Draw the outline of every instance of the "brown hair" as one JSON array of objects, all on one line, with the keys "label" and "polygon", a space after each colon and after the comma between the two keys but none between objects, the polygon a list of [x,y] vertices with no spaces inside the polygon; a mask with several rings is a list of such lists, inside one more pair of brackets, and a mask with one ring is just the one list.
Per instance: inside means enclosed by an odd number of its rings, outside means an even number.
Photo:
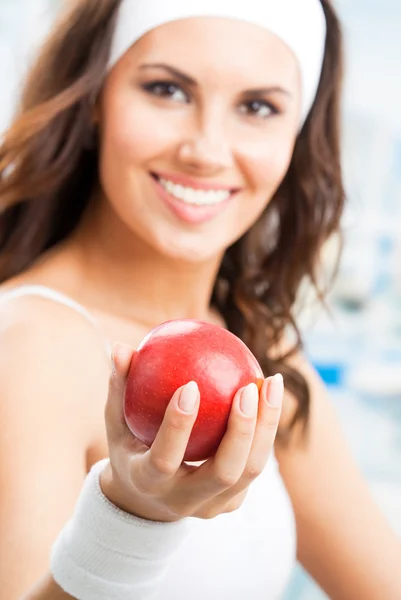
[{"label": "brown hair", "polygon": [[[309,389],[303,376],[287,363],[290,355],[303,345],[294,315],[294,307],[301,281],[308,278],[318,291],[317,264],[322,243],[338,228],[344,200],[339,151],[339,108],[342,73],[342,46],[339,22],[328,0],[322,0],[328,27],[324,64],[316,100],[297,140],[291,164],[285,178],[262,216],[247,234],[226,251],[216,283],[212,301],[225,319],[229,329],[245,341],[260,362],[266,374],[283,372],[287,387],[298,400],[293,423],[307,424],[309,411]],[[97,148],[92,145],[91,103],[102,87],[111,40],[120,0],[79,0],[59,23],[43,48],[28,78],[23,92],[20,113],[4,137],[0,150],[0,283],[25,270],[45,251],[65,238],[74,230],[86,207],[92,190],[97,181]],[[289,327],[296,336],[291,351],[272,353]]]}]

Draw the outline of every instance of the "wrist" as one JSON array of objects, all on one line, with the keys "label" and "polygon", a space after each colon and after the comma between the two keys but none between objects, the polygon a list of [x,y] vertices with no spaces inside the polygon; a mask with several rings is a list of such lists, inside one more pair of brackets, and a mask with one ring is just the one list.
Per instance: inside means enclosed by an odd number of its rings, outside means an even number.
[{"label": "wrist", "polygon": [[172,556],[190,532],[188,519],[175,523],[154,522],[140,518],[119,509],[103,493],[100,486],[100,476],[109,461],[101,461],[93,466],[86,479],[72,516],[59,535],[52,548],[51,559],[51,572],[56,583],[67,593],[82,600],[130,600],[135,597],[139,600],[155,596],[155,592],[161,585]]},{"label": "wrist", "polygon": [[108,461],[105,465],[104,469],[100,472],[99,481],[100,488],[105,497],[116,507],[125,512],[137,516],[132,510],[132,506],[128,506],[126,501],[122,499],[121,486],[118,485],[111,466],[110,461]]},{"label": "wrist", "polygon": [[169,514],[165,511],[158,511],[153,508],[147,497],[140,498],[137,494],[136,498],[134,494],[127,492],[123,485],[115,475],[111,466],[110,461],[108,461],[99,476],[99,484],[102,492],[109,502],[122,511],[131,515],[148,521],[166,523],[179,521],[180,518]]}]

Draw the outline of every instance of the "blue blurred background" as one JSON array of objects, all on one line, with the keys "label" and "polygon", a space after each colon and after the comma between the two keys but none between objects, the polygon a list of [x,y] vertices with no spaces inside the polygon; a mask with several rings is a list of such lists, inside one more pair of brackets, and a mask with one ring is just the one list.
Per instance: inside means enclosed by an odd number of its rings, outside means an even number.
[{"label": "blue blurred background", "polygon": [[[328,300],[330,314],[320,309],[308,287],[303,290],[300,315],[307,353],[327,384],[355,456],[371,487],[372,491],[394,529],[401,535],[401,88],[401,2],[397,0],[336,0],[343,23],[346,43],[346,74],[343,108],[343,158],[348,204],[343,220],[344,248],[339,274]],[[34,50],[49,27],[60,5],[59,0],[0,0],[0,132],[6,127],[14,109],[18,86]],[[284,600],[321,600],[326,597],[298,568]],[[326,247],[322,259],[322,272],[328,273],[333,263],[338,245],[338,239],[331,239]]]}]

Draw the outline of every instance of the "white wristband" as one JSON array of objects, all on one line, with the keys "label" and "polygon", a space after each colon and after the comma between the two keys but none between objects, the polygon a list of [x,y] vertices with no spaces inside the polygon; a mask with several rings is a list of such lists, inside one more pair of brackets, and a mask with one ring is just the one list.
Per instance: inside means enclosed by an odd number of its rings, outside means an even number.
[{"label": "white wristband", "polygon": [[93,466],[86,479],[72,518],[63,529],[52,548],[51,561],[51,572],[57,584],[67,593],[79,600],[150,600],[159,591],[171,557],[188,534],[188,519],[172,523],[163,523],[144,520],[124,512],[113,505],[103,494],[99,482],[99,475],[107,463],[107,459]]}]

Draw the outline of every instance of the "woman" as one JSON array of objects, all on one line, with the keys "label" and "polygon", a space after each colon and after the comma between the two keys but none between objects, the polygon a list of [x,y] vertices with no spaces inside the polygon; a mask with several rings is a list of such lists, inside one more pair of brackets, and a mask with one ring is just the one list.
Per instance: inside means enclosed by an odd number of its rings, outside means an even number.
[{"label": "woman", "polygon": [[[338,227],[343,204],[338,135],[341,58],[339,25],[328,0],[290,0],[237,3],[220,0],[108,0],[77,1],[46,44],[26,83],[20,114],[6,135],[0,150],[2,219],[0,248],[1,308],[1,415],[6,426],[1,437],[1,579],[4,598],[54,599],[243,598],[281,598],[297,557],[332,599],[395,600],[401,598],[401,547],[371,498],[349,454],[323,385],[303,357],[293,309],[302,279],[315,279],[320,246]],[[260,393],[252,385],[236,393],[226,434],[215,456],[201,465],[187,465],[181,460],[201,401],[195,381],[174,394],[155,443],[147,450],[127,430],[121,408],[126,375],[135,347],[150,328],[169,319],[190,317],[219,324],[242,338],[258,358],[267,377]],[[113,347],[114,367],[110,376],[110,343]]]}]

